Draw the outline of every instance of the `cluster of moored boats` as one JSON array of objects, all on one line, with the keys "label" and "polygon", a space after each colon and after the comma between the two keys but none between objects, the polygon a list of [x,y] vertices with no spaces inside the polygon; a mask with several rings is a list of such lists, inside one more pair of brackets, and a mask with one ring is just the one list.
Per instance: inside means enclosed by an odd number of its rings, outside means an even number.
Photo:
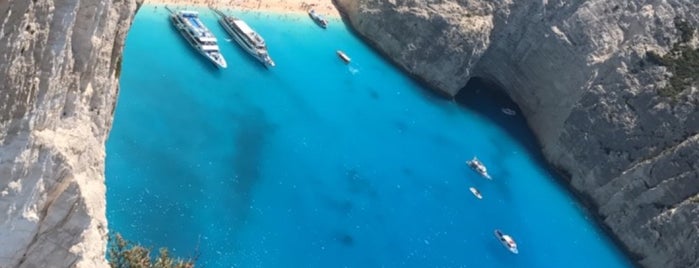
[{"label": "cluster of moored boats", "polygon": [[[494,234],[500,243],[511,252],[518,255],[518,248],[516,243],[514,239],[510,235],[506,234],[499,229],[495,229]],[[477,157],[473,157],[473,159],[466,161],[466,164],[472,169],[483,177],[489,180],[493,180],[488,171],[486,167]],[[474,187],[469,187],[469,189],[476,198],[481,199],[483,198],[482,194],[479,190]]]},{"label": "cluster of moored boats", "polygon": [[[328,25],[328,22],[321,14],[317,13],[314,9],[310,9],[308,13],[311,19],[318,25],[324,29],[326,29]],[[351,58],[345,54],[342,50],[337,50],[336,52],[339,58],[345,62],[346,63],[347,63],[351,62]]]},{"label": "cluster of moored boats", "polygon": [[[220,51],[217,39],[207,27],[203,23],[200,19],[198,12],[182,10],[174,11],[168,8],[166,8],[170,13],[170,17],[174,25],[191,46],[208,59],[220,68],[227,68],[227,63]],[[219,16],[219,22],[226,32],[248,53],[262,63],[266,67],[272,67],[276,64],[269,55],[264,39],[246,23],[242,20],[238,18],[224,14],[223,12],[214,8],[210,8]],[[517,254],[518,252],[517,244],[512,237],[497,229],[493,231],[497,239],[511,252]],[[476,156],[472,159],[465,162],[467,165],[486,179],[493,180],[485,166]],[[314,22],[323,28],[327,28],[328,23],[325,18],[311,9],[308,14]],[[337,54],[344,62],[348,63],[352,60],[343,52],[338,49]],[[476,198],[482,199],[483,197],[480,191],[474,187],[468,188]],[[504,113],[514,115],[514,111],[508,109],[508,111],[503,110]]]},{"label": "cluster of moored boats", "polygon": [[[179,10],[175,11],[165,7],[170,13],[170,19],[176,28],[190,45],[219,68],[227,68],[227,63],[220,50],[217,39],[209,29],[204,24],[199,17],[199,13],[195,11]],[[270,56],[264,39],[244,21],[239,18],[228,15],[217,9],[210,7],[219,17],[219,22],[222,27],[245,51],[263,64],[267,68],[275,66],[275,63]],[[328,22],[323,16],[311,9],[308,13],[312,20],[322,28],[327,28]],[[337,54],[344,62],[348,63],[352,60],[343,52],[338,49]]]}]

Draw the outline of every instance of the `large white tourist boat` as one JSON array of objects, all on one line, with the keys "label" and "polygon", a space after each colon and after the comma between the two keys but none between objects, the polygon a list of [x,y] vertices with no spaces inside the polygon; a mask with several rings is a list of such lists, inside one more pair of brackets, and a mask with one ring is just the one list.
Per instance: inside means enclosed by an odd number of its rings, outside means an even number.
[{"label": "large white tourist boat", "polygon": [[173,11],[168,8],[172,22],[177,29],[192,47],[194,47],[197,51],[215,64],[218,68],[226,68],[227,64],[219,48],[217,39],[207,27],[202,22],[199,18],[198,12],[194,11]]},{"label": "large white tourist boat", "polygon": [[244,50],[265,65],[265,67],[273,67],[276,65],[269,55],[264,39],[244,21],[235,17],[226,15],[220,11],[212,8],[220,17],[219,22],[222,26]]}]

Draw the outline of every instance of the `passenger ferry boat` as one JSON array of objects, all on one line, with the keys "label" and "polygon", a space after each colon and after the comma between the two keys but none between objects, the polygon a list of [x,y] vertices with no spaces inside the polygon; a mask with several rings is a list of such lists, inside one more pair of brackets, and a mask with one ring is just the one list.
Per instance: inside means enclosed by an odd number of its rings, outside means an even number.
[{"label": "passenger ferry boat", "polygon": [[327,29],[328,22],[324,17],[316,12],[315,11],[314,9],[310,9],[308,13],[311,18],[321,27],[325,29],[326,27]]},{"label": "passenger ferry boat", "polygon": [[261,62],[267,67],[273,67],[276,65],[269,55],[264,39],[247,24],[241,19],[231,16],[227,16],[221,11],[212,8],[212,10],[220,16],[219,22],[222,26],[244,50]]},{"label": "passenger ferry boat", "polygon": [[195,48],[198,52],[214,63],[218,68],[226,68],[227,64],[219,48],[217,39],[211,32],[202,22],[199,18],[198,12],[194,11],[186,11],[184,10],[174,11],[166,7],[167,10],[171,12],[170,17],[174,25],[191,46]]}]

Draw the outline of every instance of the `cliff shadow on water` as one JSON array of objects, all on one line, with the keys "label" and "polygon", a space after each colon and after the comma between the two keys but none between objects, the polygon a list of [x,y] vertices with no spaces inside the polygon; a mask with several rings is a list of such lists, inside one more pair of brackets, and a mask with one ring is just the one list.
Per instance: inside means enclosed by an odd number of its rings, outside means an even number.
[{"label": "cliff shadow on water", "polygon": [[[541,152],[541,147],[533,133],[530,129],[517,104],[511,100],[503,88],[492,82],[480,77],[473,77],[468,82],[457,94],[454,98],[457,103],[471,112],[475,113],[486,118],[497,125],[534,155],[538,161],[545,161]],[[511,115],[506,114],[505,108],[510,110],[515,113]]]},{"label": "cliff shadow on water", "polygon": [[[581,195],[567,184],[570,180],[570,174],[566,171],[552,165],[546,160],[542,152],[542,147],[527,123],[526,119],[516,103],[512,100],[503,88],[496,83],[485,78],[477,77],[473,77],[468,82],[457,94],[454,99],[460,106],[466,109],[470,112],[480,115],[496,125],[522,146],[535,161],[539,167],[547,173],[557,184],[562,189],[576,197],[578,201],[580,209],[589,217],[595,218],[597,216],[582,205],[588,205],[587,207],[591,208],[588,198]],[[513,111],[514,115],[506,114],[505,108]],[[605,226],[600,224],[603,229]]]},{"label": "cliff shadow on water", "polygon": [[[589,202],[586,197],[582,196],[567,184],[570,180],[571,175],[567,171],[552,165],[546,160],[542,152],[542,146],[527,123],[526,119],[517,104],[513,101],[502,87],[496,83],[485,78],[477,77],[472,77],[468,82],[457,94],[454,98],[457,103],[462,107],[487,119],[499,127],[527,150],[539,166],[555,179],[559,186],[565,189],[570,193],[576,196],[580,202],[584,204]],[[509,109],[514,111],[514,115],[509,115],[505,113],[504,109]],[[591,215],[589,211],[585,209],[586,214]]]},{"label": "cliff shadow on water", "polygon": [[[473,77],[457,94],[454,98],[459,105],[468,110],[484,117],[498,126],[526,149],[540,167],[545,170],[558,186],[576,199],[578,209],[585,214],[587,218],[592,220],[595,224],[606,236],[613,243],[626,255],[630,266],[638,266],[637,262],[641,257],[634,254],[619,240],[604,222],[604,218],[597,211],[597,205],[590,196],[585,195],[570,186],[571,173],[548,162],[543,155],[542,147],[533,132],[529,127],[524,116],[516,103],[511,99],[503,88],[496,83],[485,78]],[[504,107],[514,111],[516,115],[506,115],[503,111]]]}]

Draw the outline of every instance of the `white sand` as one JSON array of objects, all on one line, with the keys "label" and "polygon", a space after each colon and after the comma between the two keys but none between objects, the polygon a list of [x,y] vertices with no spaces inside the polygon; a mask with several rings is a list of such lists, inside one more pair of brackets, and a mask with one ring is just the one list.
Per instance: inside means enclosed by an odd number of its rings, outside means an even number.
[{"label": "white sand", "polygon": [[340,17],[339,13],[330,0],[145,0],[143,3],[153,5],[169,5],[192,6],[213,6],[219,8],[229,8],[234,10],[271,12],[278,13],[302,13],[306,14],[308,10],[312,9],[324,16],[329,17]]}]

